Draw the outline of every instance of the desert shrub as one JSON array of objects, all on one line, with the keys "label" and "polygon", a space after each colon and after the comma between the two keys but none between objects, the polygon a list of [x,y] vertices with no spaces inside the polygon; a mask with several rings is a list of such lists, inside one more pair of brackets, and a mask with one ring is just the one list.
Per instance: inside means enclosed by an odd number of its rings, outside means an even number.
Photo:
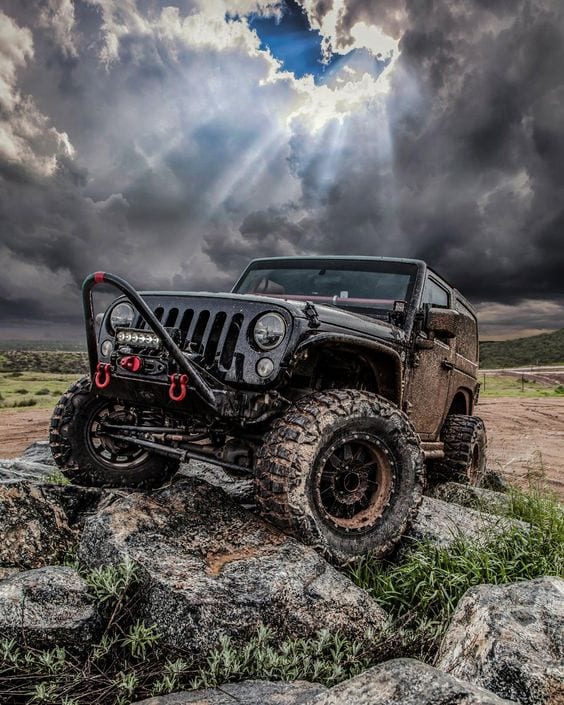
[{"label": "desert shrub", "polygon": [[29,392],[29,390],[25,388],[17,388],[19,389],[15,389],[14,392],[16,394],[21,394],[21,395],[30,393]]},{"label": "desert shrub", "polygon": [[11,404],[11,406],[15,408],[36,406],[35,405],[37,404],[37,400],[33,398],[27,398],[29,399],[24,399],[16,401]]},{"label": "desert shrub", "polygon": [[437,638],[436,626],[427,623],[416,630],[409,627],[410,616],[402,620],[390,622],[380,630],[368,630],[362,639],[352,640],[338,633],[321,630],[312,638],[279,639],[275,632],[264,626],[259,627],[255,635],[243,645],[237,644],[228,636],[223,636],[218,647],[211,652],[204,666],[200,667],[191,685],[198,688],[215,687],[224,683],[249,679],[290,681],[295,680],[304,680],[331,686],[355,676],[379,662],[401,656],[424,657]]},{"label": "desert shrub", "polygon": [[51,394],[51,390],[47,388],[42,388],[35,392],[35,395],[40,396],[44,396],[49,395]]},{"label": "desert shrub", "polygon": [[58,374],[84,374],[88,369],[88,357],[86,353],[80,352],[65,352],[18,350],[11,349],[3,352],[3,368],[11,371],[8,376],[19,377],[25,371]]},{"label": "desert shrub", "polygon": [[224,682],[255,678],[278,680],[307,679],[331,685],[353,676],[377,662],[399,655],[420,656],[421,643],[433,644],[436,637],[433,628],[428,630],[425,641],[422,627],[415,641],[409,625],[410,616],[385,626],[379,631],[368,631],[363,639],[355,641],[340,634],[323,631],[308,639],[282,639],[272,630],[261,625],[252,637],[242,644],[225,635],[208,655],[196,662],[190,653],[160,647],[156,626],[132,619],[132,608],[138,596],[138,580],[135,565],[128,561],[118,565],[101,567],[84,574],[93,598],[104,617],[104,630],[97,642],[82,656],[59,647],[47,650],[31,649],[8,639],[0,640],[0,702],[27,703],[71,703],[75,705],[126,705],[135,700],[186,689],[219,685]]},{"label": "desert shrub", "polygon": [[93,597],[104,617],[104,629],[99,641],[92,646],[86,656],[58,647],[46,650],[33,649],[19,644],[13,639],[0,639],[0,703],[65,703],[75,705],[103,705],[107,704],[126,705],[138,694],[149,695],[154,683],[168,673],[167,663],[155,649],[159,637],[153,626],[131,619],[130,606],[135,599],[138,586],[135,566],[131,561],[126,561],[119,565],[99,568],[84,574]]}]

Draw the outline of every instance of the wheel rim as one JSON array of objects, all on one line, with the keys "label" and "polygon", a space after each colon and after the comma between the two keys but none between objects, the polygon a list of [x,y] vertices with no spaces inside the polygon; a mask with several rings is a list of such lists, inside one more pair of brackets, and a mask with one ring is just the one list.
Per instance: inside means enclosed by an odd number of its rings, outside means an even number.
[{"label": "wheel rim", "polygon": [[107,436],[102,430],[103,424],[129,425],[137,423],[137,416],[134,410],[118,403],[109,402],[95,410],[85,428],[87,445],[91,453],[97,460],[112,468],[122,470],[134,468],[145,461],[149,455],[147,451],[134,444],[116,440]]},{"label": "wheel rim", "polygon": [[342,436],[331,444],[321,457],[314,475],[314,497],[316,506],[325,523],[348,532],[362,533],[370,529],[379,519],[389,503],[394,483],[394,462],[388,449],[376,435],[356,433]]}]

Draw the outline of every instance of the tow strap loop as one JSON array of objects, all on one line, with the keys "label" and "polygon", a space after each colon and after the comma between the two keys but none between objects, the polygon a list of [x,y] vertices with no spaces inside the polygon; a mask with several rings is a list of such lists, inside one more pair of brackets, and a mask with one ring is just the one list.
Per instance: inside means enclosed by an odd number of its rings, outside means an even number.
[{"label": "tow strap loop", "polygon": [[188,375],[184,374],[181,375],[177,374],[172,374],[170,377],[169,398],[173,401],[180,402],[184,400],[187,394]]},{"label": "tow strap loop", "polygon": [[111,369],[109,364],[99,362],[96,369],[95,382],[96,387],[102,389],[106,388],[110,384],[111,378]]}]

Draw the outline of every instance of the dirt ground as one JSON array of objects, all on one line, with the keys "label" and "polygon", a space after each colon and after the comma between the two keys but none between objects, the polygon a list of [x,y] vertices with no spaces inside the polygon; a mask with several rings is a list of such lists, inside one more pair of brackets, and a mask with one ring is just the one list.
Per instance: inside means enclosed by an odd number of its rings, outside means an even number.
[{"label": "dirt ground", "polygon": [[[500,397],[482,399],[476,413],[486,421],[489,442],[488,447],[489,466],[502,471],[513,482],[526,487],[529,478],[537,479],[540,473],[544,474],[548,485],[564,500],[564,398],[529,398]],[[47,409],[32,409],[17,411],[0,411],[0,457],[16,457],[34,440],[46,439],[51,411]]]},{"label": "dirt ground", "polygon": [[485,420],[488,436],[488,466],[501,471],[511,481],[521,486],[527,486],[529,479],[535,480],[543,476],[546,480],[548,486],[564,501],[564,398],[553,397],[541,398],[487,397],[481,399],[475,413]]}]

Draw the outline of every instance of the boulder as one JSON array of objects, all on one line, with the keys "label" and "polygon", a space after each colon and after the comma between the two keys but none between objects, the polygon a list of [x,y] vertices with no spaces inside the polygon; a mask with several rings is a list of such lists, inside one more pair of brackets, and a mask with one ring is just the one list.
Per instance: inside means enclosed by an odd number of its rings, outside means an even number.
[{"label": "boulder", "polygon": [[44,494],[41,488],[29,482],[0,484],[0,567],[24,569],[36,568],[55,563],[60,563],[75,544],[77,539],[76,533],[69,525],[66,514],[58,504]]},{"label": "boulder", "polygon": [[312,699],[308,705],[467,705],[515,705],[510,701],[501,699],[492,693],[443,673],[439,670],[413,659],[395,659],[381,664],[357,676],[334,687],[327,692]]},{"label": "boulder", "polygon": [[480,480],[480,488],[486,489],[501,493],[508,492],[510,487],[510,484],[500,471],[498,471],[488,467]]},{"label": "boulder", "polygon": [[39,482],[44,482],[46,478],[54,472],[55,468],[51,465],[16,458],[14,459],[0,459],[0,483],[11,481],[19,481],[23,480]]},{"label": "boulder", "polygon": [[50,567],[21,572],[0,582],[0,633],[3,637],[16,639],[17,641],[36,648],[50,648],[54,646],[62,646],[82,650],[96,635],[99,624],[99,617],[88,591],[88,586],[75,570],[67,567]]},{"label": "boulder", "polygon": [[456,504],[483,512],[494,514],[505,514],[511,506],[511,499],[507,494],[469,485],[465,485],[453,482],[446,482],[435,486],[430,494],[433,498]]},{"label": "boulder", "polygon": [[253,479],[247,476],[239,477],[235,477],[229,474],[219,466],[206,463],[196,460],[190,460],[190,462],[181,465],[178,477],[188,477],[206,482],[211,485],[221,489],[232,498],[243,504],[250,504],[254,503],[254,483]]},{"label": "boulder", "polygon": [[26,448],[19,458],[20,460],[33,462],[51,466],[55,468],[56,464],[53,458],[50,448],[48,440],[34,442]]},{"label": "boulder", "polygon": [[539,579],[498,586],[484,585],[471,588],[460,601],[441,646],[438,667],[452,675],[489,689],[501,696],[512,699],[524,705],[554,705],[564,703],[564,580],[552,576]]},{"label": "boulder", "polygon": [[39,488],[43,496],[50,501],[58,505],[64,512],[70,525],[82,527],[86,518],[97,511],[102,502],[110,501],[113,497],[121,495],[119,490],[107,490],[99,488],[74,485],[41,484]]},{"label": "boulder", "polygon": [[184,692],[146,699],[132,705],[305,705],[310,702],[313,697],[326,691],[323,686],[297,681],[291,683],[260,681],[246,681],[241,683],[225,684],[219,688]]},{"label": "boulder", "polygon": [[150,495],[135,493],[118,499],[86,521],[79,549],[80,562],[91,567],[119,562],[128,557],[138,565],[142,586],[137,604],[137,617],[157,626],[162,643],[204,654],[217,644],[220,636],[225,633],[238,641],[254,635],[260,623],[273,628],[281,638],[313,636],[318,630],[340,631],[351,638],[362,638],[368,628],[378,629],[386,622],[386,614],[366,593],[333,568],[313,550],[286,536],[244,509],[218,489],[194,480],[184,480]]},{"label": "boulder", "polygon": [[441,547],[449,547],[459,536],[479,542],[514,528],[528,530],[529,525],[524,522],[477,511],[460,505],[429,497],[424,497],[416,517],[409,531],[403,540],[403,546],[408,545],[410,539],[430,541]]}]

